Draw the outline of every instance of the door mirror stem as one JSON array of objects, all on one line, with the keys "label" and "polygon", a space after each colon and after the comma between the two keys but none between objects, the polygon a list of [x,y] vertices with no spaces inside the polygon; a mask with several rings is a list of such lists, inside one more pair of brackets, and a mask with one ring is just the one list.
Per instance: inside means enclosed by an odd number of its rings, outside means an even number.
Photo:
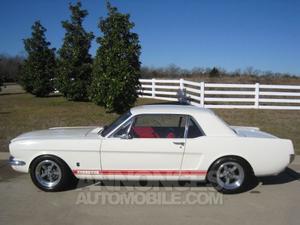
[{"label": "door mirror stem", "polygon": [[120,137],[120,139],[132,139],[132,136],[130,134],[124,133],[126,134],[122,134]]}]

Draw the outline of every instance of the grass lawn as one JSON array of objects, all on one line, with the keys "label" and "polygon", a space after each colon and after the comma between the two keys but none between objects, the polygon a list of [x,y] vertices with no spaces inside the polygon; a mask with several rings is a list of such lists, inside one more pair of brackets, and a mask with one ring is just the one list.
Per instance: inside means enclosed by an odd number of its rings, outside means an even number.
[{"label": "grass lawn", "polygon": [[[46,98],[37,98],[24,92],[18,85],[10,84],[0,92],[0,151],[8,151],[8,146],[9,140],[24,132],[40,129],[44,129],[56,126],[73,126],[96,125],[101,125],[108,124],[119,115],[113,113],[107,114],[104,109],[89,102],[70,102],[59,96],[55,96]],[[292,139],[297,153],[300,154],[300,111],[294,111],[272,110],[224,109],[213,110],[224,119],[228,123],[233,125],[256,126],[279,137]],[[154,100],[144,99],[139,99],[136,104],[138,105],[156,102]]]}]

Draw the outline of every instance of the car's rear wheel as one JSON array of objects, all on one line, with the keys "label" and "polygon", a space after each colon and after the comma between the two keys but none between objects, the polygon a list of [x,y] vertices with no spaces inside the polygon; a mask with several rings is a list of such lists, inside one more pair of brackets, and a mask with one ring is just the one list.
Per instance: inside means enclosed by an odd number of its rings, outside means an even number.
[{"label": "car's rear wheel", "polygon": [[72,173],[69,167],[60,159],[54,156],[45,155],[37,158],[32,163],[30,167],[30,172],[31,178],[34,184],[39,188],[44,191],[61,191],[75,186],[77,180]]},{"label": "car's rear wheel", "polygon": [[225,157],[216,161],[211,167],[209,171],[207,179],[215,188],[217,190],[223,193],[229,194],[242,192],[247,188],[250,183],[253,176],[252,168],[245,160],[235,157]]}]

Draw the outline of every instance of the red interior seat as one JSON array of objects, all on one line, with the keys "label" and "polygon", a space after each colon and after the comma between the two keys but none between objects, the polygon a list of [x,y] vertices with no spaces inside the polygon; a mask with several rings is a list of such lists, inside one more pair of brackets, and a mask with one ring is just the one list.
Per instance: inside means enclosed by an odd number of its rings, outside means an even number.
[{"label": "red interior seat", "polygon": [[169,132],[171,133],[168,133],[167,138],[175,138],[175,136],[173,132]]},{"label": "red interior seat", "polygon": [[159,138],[159,135],[156,133],[155,132],[153,128],[151,127],[134,127],[133,130],[136,135],[140,138]]}]

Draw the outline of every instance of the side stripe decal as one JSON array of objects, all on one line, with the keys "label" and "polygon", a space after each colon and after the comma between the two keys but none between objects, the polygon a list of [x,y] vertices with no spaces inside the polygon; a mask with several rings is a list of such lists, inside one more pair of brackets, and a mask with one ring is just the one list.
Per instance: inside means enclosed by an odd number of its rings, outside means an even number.
[{"label": "side stripe decal", "polygon": [[73,172],[74,174],[83,175],[149,175],[156,176],[160,175],[165,176],[187,175],[206,175],[207,171],[195,170],[78,170],[74,169]]}]

